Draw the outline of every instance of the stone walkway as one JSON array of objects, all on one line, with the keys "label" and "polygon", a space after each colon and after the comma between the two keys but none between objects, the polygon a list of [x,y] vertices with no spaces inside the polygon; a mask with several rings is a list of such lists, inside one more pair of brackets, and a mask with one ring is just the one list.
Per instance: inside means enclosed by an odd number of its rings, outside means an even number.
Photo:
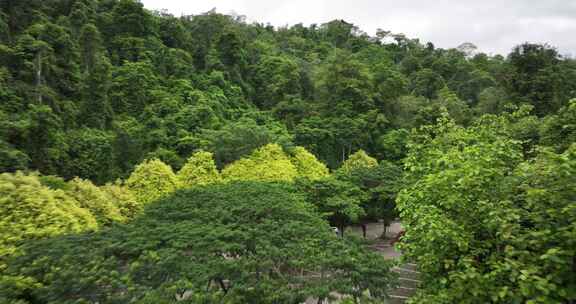
[{"label": "stone walkway", "polygon": [[[395,267],[391,270],[399,274],[399,286],[389,292],[390,299],[384,303],[391,304],[401,304],[406,303],[409,298],[415,293],[418,286],[420,284],[419,273],[415,264],[407,263]],[[396,236],[402,229],[400,222],[393,222],[386,233],[387,240],[380,239],[383,229],[383,223],[371,223],[366,225],[367,230],[366,233],[367,238],[370,242],[369,248],[379,252],[385,259],[394,260],[399,259],[401,255],[390,243],[390,239]],[[353,234],[362,237],[362,230],[360,226],[353,226],[346,229],[345,234]],[[317,304],[317,299],[309,299],[304,303],[309,304]]]},{"label": "stone walkway", "polygon": [[[420,279],[420,275],[415,264],[408,263],[394,267],[392,271],[399,273],[399,286],[390,292],[390,304],[401,304],[406,302],[416,291],[416,289],[421,282]],[[380,237],[383,230],[382,223],[371,223],[367,225],[367,239],[373,241],[370,248],[381,253],[385,259],[398,259],[402,254],[390,244],[389,240],[396,236],[402,229],[400,222],[393,222],[387,232],[387,240],[382,240]],[[347,231],[361,237],[362,235],[362,231],[361,227],[352,227]]]}]

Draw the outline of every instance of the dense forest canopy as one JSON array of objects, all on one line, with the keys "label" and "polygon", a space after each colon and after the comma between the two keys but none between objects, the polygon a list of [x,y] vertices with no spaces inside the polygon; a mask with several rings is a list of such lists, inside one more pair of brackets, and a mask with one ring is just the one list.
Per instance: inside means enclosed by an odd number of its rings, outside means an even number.
[{"label": "dense forest canopy", "polygon": [[[576,299],[576,60],[562,56],[552,45],[520,42],[507,56],[478,53],[470,42],[450,50],[382,29],[374,37],[342,19],[320,24],[275,27],[212,11],[197,15],[176,17],[163,11],[149,11],[137,0],[4,0],[0,2],[0,302],[14,304],[63,303],[167,303],[176,300],[185,303],[300,303],[312,297],[321,301],[341,294],[355,303],[382,303],[395,280],[388,263],[355,239],[343,237],[347,226],[381,220],[385,226],[399,215],[406,230],[400,246],[406,258],[417,263],[424,283],[414,301],[420,303],[573,303]],[[342,239],[336,238],[329,226],[338,226]]]},{"label": "dense forest canopy", "polygon": [[380,30],[374,38],[341,19],[319,25],[282,27],[247,23],[240,17],[222,15],[212,11],[201,15],[177,17],[161,12],[147,11],[138,1],[125,0],[34,1],[2,1],[0,27],[0,117],[0,171],[29,169],[70,178],[77,176],[102,184],[128,175],[135,165],[146,159],[160,158],[178,171],[193,151],[204,150],[214,153],[219,168],[268,143],[279,143],[285,148],[302,146],[316,155],[331,168],[336,168],[350,154],[361,148],[381,159],[396,161],[403,157],[406,130],[435,121],[444,106],[458,123],[466,124],[483,113],[499,113],[513,106],[528,104],[533,106],[533,114],[540,118],[558,112],[576,93],[576,62],[561,56],[552,46],[526,43],[516,46],[507,57],[471,53],[465,43],[461,49],[441,49],[398,34]]}]

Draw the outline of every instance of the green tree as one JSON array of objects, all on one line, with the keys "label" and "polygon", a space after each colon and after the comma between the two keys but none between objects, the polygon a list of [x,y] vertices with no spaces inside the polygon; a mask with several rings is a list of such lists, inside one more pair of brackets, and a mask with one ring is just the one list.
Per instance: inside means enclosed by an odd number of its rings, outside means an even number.
[{"label": "green tree", "polygon": [[135,116],[142,112],[146,105],[151,104],[151,91],[155,88],[158,83],[158,79],[152,68],[150,62],[142,61],[144,62],[127,62],[123,65],[114,69],[112,75],[113,77],[110,92],[111,102],[115,110],[119,113],[126,113]]},{"label": "green tree", "polygon": [[391,113],[393,105],[391,104],[394,102],[400,97],[408,93],[408,87],[409,83],[407,77],[392,67],[386,64],[378,64],[373,68],[374,72],[374,76],[375,90],[377,91],[376,102],[378,106],[383,108],[384,113],[389,114]]},{"label": "green tree", "polygon": [[143,205],[137,201],[136,196],[121,181],[118,181],[113,183],[109,183],[105,185],[100,187],[100,190],[105,193],[109,201],[111,201],[114,207],[118,209],[123,218],[127,220],[134,218],[141,213],[143,209]]},{"label": "green tree", "polygon": [[81,112],[81,116],[85,125],[96,128],[104,128],[110,126],[113,118],[113,110],[109,101],[109,93],[111,82],[111,66],[107,57],[103,54],[102,40],[97,27],[92,24],[86,24],[81,29],[79,38],[83,72],[82,77],[82,90],[83,102]]},{"label": "green tree", "polygon": [[524,43],[515,47],[507,58],[510,67],[507,71],[508,77],[504,79],[504,85],[516,102],[524,102],[532,104],[536,115],[540,117],[555,112],[566,103],[569,99],[574,98],[574,91],[576,84],[572,78],[574,74],[574,66],[572,60],[564,60],[555,48],[549,45],[545,44]]},{"label": "green tree", "polygon": [[505,108],[506,100],[506,94],[502,88],[491,87],[484,90],[479,94],[478,101],[474,110],[479,114],[496,114],[504,112]]},{"label": "green tree", "polygon": [[567,106],[560,109],[556,115],[551,115],[544,118],[543,123],[540,125],[539,130],[542,145],[555,147],[560,152],[567,150],[576,140],[576,99],[572,99]]},{"label": "green tree", "polygon": [[295,147],[291,154],[291,161],[296,168],[299,177],[304,177],[309,179],[314,180],[326,177],[329,175],[329,171],[325,164],[319,161],[312,153],[308,152],[305,148],[301,147]]},{"label": "green tree", "polygon": [[381,154],[380,159],[384,159],[392,161],[400,161],[406,156],[407,152],[407,143],[410,133],[407,129],[394,129],[377,138],[379,148],[378,150]]},{"label": "green tree", "polygon": [[361,205],[368,199],[368,195],[352,182],[334,177],[333,175],[319,180],[298,180],[298,187],[307,195],[308,200],[314,203],[321,215],[327,219],[334,226],[338,228],[341,236],[343,237],[347,226],[351,224],[356,223],[366,214]]},{"label": "green tree", "polygon": [[227,123],[222,128],[214,130],[203,130],[200,136],[202,140],[201,145],[203,149],[214,153],[217,165],[220,167],[231,162],[239,159],[256,149],[268,144],[275,143],[288,147],[292,145],[292,136],[288,131],[284,125],[267,117],[258,117],[258,113],[255,113],[255,119],[249,116],[245,116],[238,120]]},{"label": "green tree", "polygon": [[145,204],[155,201],[166,195],[170,194],[178,188],[178,180],[171,167],[156,158],[151,160],[148,160],[136,166],[136,167],[126,182],[126,186],[134,193],[138,202]]},{"label": "green tree", "polygon": [[0,174],[0,265],[0,269],[4,271],[6,258],[18,252],[18,247],[23,240],[28,240],[52,237],[59,234],[72,233],[97,229],[98,225],[95,219],[89,210],[81,208],[77,201],[62,190],[54,190],[42,185],[37,174],[25,174],[21,172]]},{"label": "green tree", "polygon": [[102,184],[113,179],[118,175],[115,167],[114,148],[114,144],[115,138],[113,133],[95,129],[84,128],[74,130],[66,134],[67,153],[69,160],[62,167],[60,171],[63,176],[70,178],[77,176]]},{"label": "green tree", "polygon": [[144,145],[144,127],[139,121],[132,117],[124,117],[113,122],[113,129],[115,134],[114,151],[115,166],[121,172],[122,176],[126,176],[130,174],[133,169],[143,158],[145,152]]},{"label": "green tree", "polygon": [[203,151],[199,151],[190,156],[184,166],[179,171],[177,175],[180,183],[180,187],[188,188],[192,187],[205,185],[221,181],[220,174],[216,167],[212,153]]},{"label": "green tree", "polygon": [[31,159],[31,168],[38,170],[45,174],[53,174],[58,172],[58,168],[61,163],[66,160],[66,144],[62,128],[62,121],[49,106],[32,106],[28,113],[29,117],[29,124],[25,130],[26,138],[25,142],[21,143],[24,147]]},{"label": "green tree", "polygon": [[348,159],[343,162],[340,170],[344,172],[349,172],[355,169],[361,168],[365,168],[374,167],[378,165],[378,161],[370,156],[363,150],[359,150],[349,156]]},{"label": "green tree", "polygon": [[122,215],[117,205],[110,198],[106,193],[89,181],[78,178],[75,178],[69,182],[65,191],[71,197],[75,199],[80,207],[90,211],[101,226],[105,226],[115,222],[122,222],[126,220]]},{"label": "green tree", "polygon": [[415,95],[423,96],[429,99],[435,99],[439,90],[443,88],[445,84],[443,77],[430,69],[423,69],[413,74],[412,85],[412,89]]},{"label": "green tree", "polygon": [[282,101],[286,100],[288,96],[295,97],[299,97],[301,90],[301,76],[299,67],[293,59],[285,56],[265,56],[255,68],[254,74],[255,104],[261,108],[266,109],[271,109]]},{"label": "green tree", "polygon": [[19,170],[23,170],[27,168],[30,161],[30,158],[23,152],[15,148],[9,144],[3,141],[0,141],[0,172],[13,172]]},{"label": "green tree", "polygon": [[116,2],[111,13],[112,18],[109,30],[111,35],[121,36],[144,37],[154,33],[155,29],[154,21],[152,16],[148,11],[144,9],[143,4],[137,1],[131,0],[121,0]]},{"label": "green tree", "polygon": [[324,111],[336,114],[344,114],[349,115],[353,113],[365,112],[374,108],[374,93],[372,76],[367,67],[357,60],[351,57],[349,53],[340,50],[336,50],[317,71],[316,82],[317,97]]},{"label": "green tree", "polygon": [[366,223],[382,220],[383,226],[382,238],[386,237],[387,230],[391,223],[398,215],[395,200],[399,191],[401,190],[403,173],[400,166],[388,161],[382,161],[376,166],[362,166],[354,168],[346,172],[338,172],[336,177],[340,180],[350,182],[361,189],[366,197],[361,203],[364,213],[358,221],[362,226],[364,237],[366,237]]},{"label": "green tree", "polygon": [[291,161],[289,157],[283,150],[281,146],[277,144],[269,144],[254,151],[249,157],[238,160],[229,165],[222,170],[222,177],[227,181],[242,180],[265,181],[291,181],[299,175],[296,167]]},{"label": "green tree", "polygon": [[[574,277],[565,273],[566,266],[571,245],[564,234],[575,228],[567,224],[574,211],[565,199],[571,195],[573,152],[569,150],[563,155],[544,152],[534,160],[523,162],[522,143],[512,139],[513,123],[508,116],[484,116],[469,128],[463,128],[444,118],[436,125],[422,128],[409,142],[410,149],[406,162],[408,186],[399,194],[397,202],[406,231],[402,244],[403,254],[417,262],[426,279],[425,287],[416,300],[423,303],[462,303],[491,302],[496,303],[529,302],[566,302],[574,299],[576,295],[567,291],[574,285]],[[565,166],[560,171],[557,166]]]},{"label": "green tree", "polygon": [[21,273],[43,283],[19,292],[11,291],[12,298],[33,298],[38,301],[57,301],[61,303],[71,303],[79,301],[97,301],[101,303],[125,302],[137,298],[145,302],[167,302],[179,299],[186,302],[217,303],[301,303],[310,298],[325,300],[334,292],[357,299],[368,293],[373,300],[384,300],[392,282],[391,263],[357,243],[336,238],[326,222],[320,218],[303,198],[287,185],[256,182],[215,184],[179,191],[156,204],[150,205],[143,216],[126,225],[114,227],[96,234],[64,237],[44,242],[29,243],[26,248],[27,255],[11,260],[8,273]]}]

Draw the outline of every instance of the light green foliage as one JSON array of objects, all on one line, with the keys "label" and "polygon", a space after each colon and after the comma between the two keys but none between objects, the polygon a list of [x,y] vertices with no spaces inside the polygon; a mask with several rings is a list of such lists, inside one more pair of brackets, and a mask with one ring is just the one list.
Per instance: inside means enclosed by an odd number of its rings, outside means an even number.
[{"label": "light green foliage", "polygon": [[125,185],[120,182],[113,183],[109,183],[105,185],[100,187],[100,190],[105,193],[106,197],[119,211],[123,218],[127,220],[131,219],[140,214],[143,209],[143,205],[137,201],[135,195]]},{"label": "light green foliage", "polygon": [[417,303],[561,303],[576,299],[574,291],[576,277],[566,271],[574,254],[574,208],[568,197],[574,196],[574,149],[562,155],[544,152],[534,161],[523,162],[523,148],[520,142],[511,138],[514,132],[514,116],[485,116],[469,128],[460,127],[444,117],[437,125],[423,128],[413,136],[409,144],[410,150],[406,162],[408,186],[400,193],[397,202],[406,231],[402,247],[407,258],[414,260],[425,275],[426,281]]},{"label": "light green foliage", "polygon": [[[39,302],[52,301],[64,304],[92,301],[102,303],[125,303],[135,299],[143,303],[168,303],[183,297],[188,300],[183,303],[256,303],[302,303],[311,297],[326,299],[333,292],[357,298],[370,293],[372,300],[384,300],[394,277],[390,270],[391,264],[361,244],[337,238],[329,226],[293,188],[285,184],[254,182],[235,182],[208,185],[179,191],[157,203],[149,206],[143,215],[127,225],[116,226],[96,234],[75,236],[28,244],[27,255],[10,261],[9,274],[20,273],[44,284],[17,292],[11,291],[14,297],[25,298],[33,295]],[[0,284],[0,289],[7,289],[11,284]]]},{"label": "light green foliage", "polygon": [[179,182],[179,187],[190,188],[188,187],[200,186],[218,182],[221,180],[220,174],[215,165],[212,152],[199,151],[190,156],[185,164],[177,175]]},{"label": "light green foliage", "polygon": [[69,182],[65,192],[78,202],[79,206],[90,211],[94,216],[100,225],[107,225],[112,223],[125,221],[125,217],[123,217],[119,208],[111,198],[106,195],[106,193],[89,181],[78,178],[75,178]]},{"label": "light green foliage", "polygon": [[370,157],[364,150],[359,150],[354,153],[350,155],[346,161],[344,161],[340,169],[338,169],[344,172],[349,172],[355,169],[361,168],[365,168],[374,167],[378,165],[378,161],[374,158]]},{"label": "light green foliage", "polygon": [[171,167],[157,159],[153,159],[145,161],[137,166],[136,167],[126,182],[126,186],[133,192],[138,202],[142,204],[146,204],[156,200],[176,190],[178,186],[178,180]]},{"label": "light green foliage", "polygon": [[225,181],[241,180],[268,181],[291,181],[298,175],[298,171],[290,159],[278,144],[269,144],[254,151],[249,157],[241,159],[229,165],[223,169],[222,174]]},{"label": "light green foliage", "polygon": [[447,110],[450,115],[457,123],[465,125],[470,118],[470,110],[468,106],[464,101],[460,100],[456,94],[447,88],[442,88],[438,93],[438,99],[436,102],[438,106],[443,107]]},{"label": "light green foliage", "polygon": [[299,177],[304,177],[313,180],[319,179],[328,176],[329,172],[327,167],[315,157],[312,153],[308,152],[305,148],[301,147],[296,147],[292,153],[291,157],[291,161],[296,168]]},{"label": "light green foliage", "polygon": [[98,225],[95,219],[89,210],[81,208],[78,202],[62,190],[53,190],[41,184],[38,175],[18,172],[13,174],[9,173],[0,174],[0,264],[9,255],[14,254],[20,241],[44,238],[67,233],[76,233],[84,231],[97,229]]},{"label": "light green foliage", "polygon": [[576,192],[576,144],[572,144],[564,153],[558,154],[544,150],[533,160],[521,164],[515,171],[512,183],[513,187],[519,191],[510,193],[513,210],[505,217],[507,221],[501,229],[500,237],[505,245],[504,255],[506,260],[497,264],[499,271],[505,270],[501,277],[517,278],[509,289],[501,288],[498,293],[504,302],[521,301],[541,303],[567,303],[576,300],[576,275],[574,271],[574,259],[576,252],[576,207],[574,200]]}]

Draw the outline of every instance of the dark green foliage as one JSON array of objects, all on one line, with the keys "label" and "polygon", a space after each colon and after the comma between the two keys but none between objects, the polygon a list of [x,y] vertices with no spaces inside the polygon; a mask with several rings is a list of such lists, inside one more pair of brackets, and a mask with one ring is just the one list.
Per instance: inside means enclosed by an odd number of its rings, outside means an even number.
[{"label": "dark green foliage", "polygon": [[226,164],[239,159],[256,149],[269,143],[278,143],[285,147],[292,146],[292,137],[283,125],[271,119],[266,115],[259,115],[259,113],[254,113],[254,117],[244,117],[235,122],[226,124],[222,128],[214,130],[204,130],[200,135],[202,142],[202,146],[207,150],[214,152],[217,165],[221,167]]},{"label": "dark green foliage", "polygon": [[542,145],[551,146],[560,152],[566,151],[565,150],[576,141],[576,99],[572,99],[567,106],[560,109],[556,115],[551,115],[545,118],[543,122],[540,126],[540,134]]},{"label": "dark green foliage", "polygon": [[[325,298],[332,292],[359,297],[368,290],[373,298],[383,299],[392,279],[389,270],[390,265],[380,257],[357,244],[337,238],[327,224],[289,185],[252,182],[241,182],[203,187],[178,192],[148,207],[143,214],[132,223],[96,233],[72,236],[30,243],[22,249],[27,254],[11,261],[8,273],[16,272],[29,277],[37,283],[24,290],[16,288],[9,293],[13,299],[28,299],[35,303],[91,301],[102,303],[116,303],[130,301],[164,303],[181,297],[189,303],[300,303],[310,297]],[[7,291],[10,286],[5,283],[2,288]]]},{"label": "dark green foliage", "polygon": [[[468,124],[484,112],[496,114],[506,111],[506,104],[532,104],[538,117],[555,113],[576,95],[576,63],[547,45],[521,44],[507,57],[470,54],[456,49],[441,49],[408,37],[382,30],[373,38],[345,20],[336,20],[320,25],[274,28],[260,24],[247,24],[243,17],[222,15],[212,11],[200,15],[176,17],[163,12],[149,12],[137,0],[25,1],[5,0],[0,7],[0,115],[3,120],[0,133],[1,170],[32,169],[48,174],[89,177],[100,183],[127,175],[136,163],[150,157],[159,157],[177,167],[199,148],[213,152],[220,167],[267,143],[297,144],[314,153],[334,169],[354,151],[360,149],[396,162],[404,152],[393,152],[382,142],[399,128],[408,129],[435,122],[445,110],[459,123]],[[79,159],[76,147],[67,147],[84,128],[102,131],[113,137],[114,168],[92,166],[93,159]],[[98,171],[87,175],[80,167]],[[61,168],[68,160],[76,164]],[[247,121],[246,117],[255,118],[255,123]],[[253,115],[269,117],[263,120]]]},{"label": "dark green foliage", "polygon": [[343,237],[346,226],[358,222],[360,218],[366,215],[365,211],[361,206],[368,198],[367,193],[363,192],[361,188],[349,181],[330,176],[319,180],[300,180],[298,185],[302,192],[307,194],[308,200],[314,203],[322,216],[329,220],[332,225],[338,227]]},{"label": "dark green foliage", "polygon": [[555,48],[547,45],[525,43],[516,47],[508,57],[510,63],[512,68],[510,80],[508,85],[513,94],[512,96],[524,101],[528,102],[534,105],[536,115],[543,116],[557,110],[570,99],[574,97],[574,84],[569,78],[574,77],[573,62],[562,60],[562,58]]},{"label": "dark green foliage", "polygon": [[24,153],[12,147],[8,144],[6,142],[0,141],[0,171],[5,172],[13,172],[19,170],[23,170],[27,168],[30,160],[28,156]]},{"label": "dark green foliage", "polygon": [[102,184],[113,179],[117,175],[115,166],[114,145],[115,137],[113,133],[95,129],[84,128],[71,131],[66,136],[68,149],[67,153],[70,159],[62,167],[62,171],[60,175],[70,178],[77,176],[85,179],[89,179],[97,183]]},{"label": "dark green foliage", "polygon": [[445,83],[443,77],[439,75],[430,69],[423,69],[418,72],[414,74],[412,81],[412,86],[414,94],[418,96],[423,96],[429,99],[435,99],[438,95],[438,91],[444,87]]},{"label": "dark green foliage", "polygon": [[365,212],[364,216],[361,218],[361,222],[374,222],[379,220],[383,220],[384,230],[382,237],[386,236],[386,229],[398,215],[395,202],[397,193],[403,188],[402,179],[403,173],[401,167],[391,162],[383,161],[376,166],[355,168],[346,173],[340,172],[337,178],[351,182],[356,185],[367,194],[367,198],[361,205]]}]

